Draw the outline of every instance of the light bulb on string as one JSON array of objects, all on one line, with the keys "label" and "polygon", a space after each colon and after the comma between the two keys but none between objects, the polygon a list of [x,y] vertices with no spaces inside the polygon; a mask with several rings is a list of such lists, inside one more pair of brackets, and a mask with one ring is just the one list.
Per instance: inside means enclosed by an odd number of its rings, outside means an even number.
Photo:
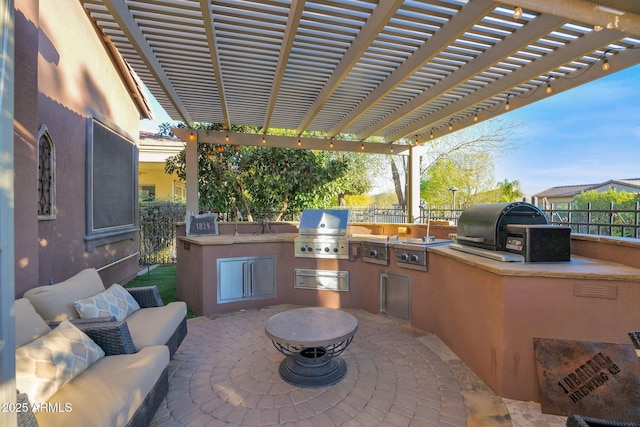
[{"label": "light bulb on string", "polygon": [[478,113],[476,109],[474,112],[473,121],[476,122],[478,121]]},{"label": "light bulb on string", "polygon": [[551,81],[550,78],[547,82],[546,91],[547,94],[551,94],[553,91],[553,89],[551,85]]},{"label": "light bulb on string", "polygon": [[610,69],[610,65],[608,59],[605,57],[603,60],[602,66],[602,70],[604,71],[608,71]]},{"label": "light bulb on string", "polygon": [[227,134],[225,138],[225,142],[229,142],[229,135]]},{"label": "light bulb on string", "polygon": [[451,131],[453,130],[453,126],[451,120],[448,125],[448,130]]},{"label": "light bulb on string", "polygon": [[521,7],[518,6],[514,8],[513,14],[513,18],[515,19],[519,19],[522,17],[523,11]]},{"label": "light bulb on string", "polygon": [[510,109],[510,99],[509,101],[510,96],[507,96],[505,106],[505,111],[509,111]]}]

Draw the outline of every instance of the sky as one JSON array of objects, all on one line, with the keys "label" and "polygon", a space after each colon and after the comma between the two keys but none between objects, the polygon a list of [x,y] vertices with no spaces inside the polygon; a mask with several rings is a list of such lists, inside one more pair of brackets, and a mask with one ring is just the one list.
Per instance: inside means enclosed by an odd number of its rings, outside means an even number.
[{"label": "sky", "polygon": [[[612,179],[640,178],[640,64],[587,84],[556,94],[537,102],[501,115],[502,119],[518,122],[515,134],[510,140],[516,148],[495,160],[494,177],[497,183],[506,179],[520,181],[520,187],[528,197],[551,187],[569,185],[596,184]],[[141,131],[157,132],[159,123],[171,122],[169,117],[151,96],[155,120],[141,120]]]}]

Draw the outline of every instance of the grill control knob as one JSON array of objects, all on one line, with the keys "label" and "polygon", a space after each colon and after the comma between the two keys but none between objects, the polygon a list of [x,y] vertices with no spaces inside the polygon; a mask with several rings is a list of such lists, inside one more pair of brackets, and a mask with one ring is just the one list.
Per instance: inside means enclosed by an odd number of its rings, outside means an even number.
[{"label": "grill control knob", "polygon": [[333,251],[334,253],[338,253],[339,252],[339,248],[338,247],[334,247]]},{"label": "grill control knob", "polygon": [[324,251],[328,253],[329,251],[330,253],[330,248],[329,247],[325,247],[324,250]]},{"label": "grill control knob", "polygon": [[418,256],[414,254],[415,255],[411,255],[410,260],[413,262],[417,262],[419,258]]},{"label": "grill control knob", "polygon": [[300,251],[303,252],[307,251],[306,250],[306,248],[307,247],[304,246],[300,247]]},{"label": "grill control knob", "polygon": [[400,260],[403,261],[407,261],[409,257],[407,253],[404,253],[400,255]]},{"label": "grill control knob", "polygon": [[370,257],[374,257],[377,256],[377,250],[371,250],[370,253]]},{"label": "grill control knob", "polygon": [[313,248],[311,246],[307,246],[306,249],[308,252],[313,252]]}]

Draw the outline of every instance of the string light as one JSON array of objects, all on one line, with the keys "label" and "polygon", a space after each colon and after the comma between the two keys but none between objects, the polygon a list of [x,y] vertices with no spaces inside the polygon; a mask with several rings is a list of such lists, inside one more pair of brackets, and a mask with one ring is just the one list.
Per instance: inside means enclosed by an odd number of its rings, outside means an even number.
[{"label": "string light", "polygon": [[363,150],[365,149],[365,147],[364,143],[361,143],[361,148],[360,146],[361,150]]},{"label": "string light", "polygon": [[229,135],[227,134],[225,138],[225,142],[229,142]]},{"label": "string light", "polygon": [[513,18],[515,19],[519,19],[522,17],[523,11],[521,7],[518,6],[514,8],[513,14]]},{"label": "string light", "polygon": [[430,138],[433,139],[434,137],[434,133],[432,128],[430,131]]},{"label": "string light", "polygon": [[602,66],[602,70],[604,71],[608,71],[610,69],[610,65],[607,58],[606,59],[606,55],[603,60]]},{"label": "string light", "polygon": [[333,143],[333,139],[331,139],[330,142],[330,148],[333,148],[334,144]]},{"label": "string light", "polygon": [[510,100],[509,102],[510,95],[508,95],[506,99],[505,107],[505,111],[509,111],[510,109]]},{"label": "string light", "polygon": [[448,130],[450,131],[454,130],[453,129],[452,121],[450,121],[448,126]]},{"label": "string light", "polygon": [[196,136],[194,132],[192,131],[190,131],[189,138],[189,140],[194,141],[196,138]]},{"label": "string light", "polygon": [[302,145],[301,140],[299,137],[297,144],[299,146],[301,146]]},{"label": "string light", "polygon": [[547,81],[546,92],[547,94],[551,94],[553,91],[551,84],[551,80],[550,77]]},{"label": "string light", "polygon": [[266,137],[267,136],[263,135],[262,142],[262,144],[266,144]]},{"label": "string light", "polygon": [[476,109],[474,112],[473,121],[476,122],[478,121],[478,113]]}]

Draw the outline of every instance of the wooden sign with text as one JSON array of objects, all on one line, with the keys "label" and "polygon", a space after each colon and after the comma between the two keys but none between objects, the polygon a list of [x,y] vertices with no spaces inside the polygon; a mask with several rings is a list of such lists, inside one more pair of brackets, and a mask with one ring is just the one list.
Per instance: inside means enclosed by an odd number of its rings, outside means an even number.
[{"label": "wooden sign with text", "polygon": [[541,404],[543,413],[561,415],[575,414],[615,421],[636,421],[640,419],[640,362],[632,345],[534,338],[534,345],[538,379],[541,390]]}]

